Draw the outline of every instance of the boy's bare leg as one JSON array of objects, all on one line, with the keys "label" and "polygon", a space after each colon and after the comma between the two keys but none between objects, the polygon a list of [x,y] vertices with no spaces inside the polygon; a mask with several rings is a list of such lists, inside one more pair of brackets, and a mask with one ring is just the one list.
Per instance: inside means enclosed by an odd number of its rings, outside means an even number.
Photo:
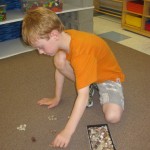
[{"label": "boy's bare leg", "polygon": [[99,91],[100,99],[100,103],[102,106],[105,117],[106,120],[111,123],[116,123],[120,121],[124,108],[124,98],[123,94],[122,87],[121,83],[118,81],[114,82],[116,81],[107,80],[109,81],[106,81],[102,83],[97,84]]},{"label": "boy's bare leg", "polygon": [[111,123],[116,123],[120,121],[123,111],[123,110],[119,105],[111,103],[105,103],[107,104],[103,104],[103,110],[105,117],[106,120]]},{"label": "boy's bare leg", "polygon": [[61,73],[66,77],[71,80],[74,81],[75,81],[75,77],[73,69],[70,64],[69,61],[66,60],[66,53],[62,51],[61,51],[57,52],[57,53],[54,58],[54,63],[56,67],[60,72]]}]

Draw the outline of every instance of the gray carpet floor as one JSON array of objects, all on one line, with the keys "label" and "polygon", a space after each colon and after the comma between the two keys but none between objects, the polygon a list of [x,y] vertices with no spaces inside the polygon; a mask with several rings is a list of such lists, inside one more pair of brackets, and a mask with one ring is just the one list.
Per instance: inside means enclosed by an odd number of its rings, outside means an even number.
[{"label": "gray carpet floor", "polygon": [[[63,92],[62,100],[58,107],[51,109],[47,109],[47,107],[41,107],[37,105],[37,100],[44,97],[49,97],[53,96],[54,90],[54,71],[53,58],[39,55],[36,51],[33,51],[5,59],[0,60],[0,150],[49,150],[53,149],[48,146],[55,136],[54,131],[59,132],[65,125],[71,112],[76,97],[76,93],[74,83],[66,79]],[[126,76],[126,80],[123,84],[124,88],[125,102],[125,110],[121,121],[117,124],[108,124],[115,146],[117,150],[150,150],[150,72],[150,56],[111,41],[106,40],[112,49],[118,60]],[[94,98],[94,106],[91,108],[87,108],[69,145],[65,150],[90,150],[90,146],[87,131],[87,125],[91,125],[107,123],[104,118],[101,107],[98,100],[98,93],[95,93]],[[18,130],[19,126],[26,124],[25,130]],[[58,120],[53,120],[47,119],[54,115]]]}]

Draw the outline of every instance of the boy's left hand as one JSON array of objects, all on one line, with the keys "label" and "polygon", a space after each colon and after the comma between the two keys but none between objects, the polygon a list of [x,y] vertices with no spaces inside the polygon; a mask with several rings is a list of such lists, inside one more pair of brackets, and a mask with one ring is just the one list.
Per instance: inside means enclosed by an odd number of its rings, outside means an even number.
[{"label": "boy's left hand", "polygon": [[61,131],[56,137],[50,146],[57,148],[59,147],[62,148],[66,148],[68,145],[70,141],[71,137],[71,136],[70,132],[64,129],[64,130]]}]

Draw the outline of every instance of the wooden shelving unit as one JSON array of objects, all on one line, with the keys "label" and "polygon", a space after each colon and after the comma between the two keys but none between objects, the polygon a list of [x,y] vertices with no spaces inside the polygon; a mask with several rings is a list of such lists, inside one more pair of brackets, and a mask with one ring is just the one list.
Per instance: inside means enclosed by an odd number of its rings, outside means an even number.
[{"label": "wooden shelving unit", "polygon": [[96,0],[92,1],[94,2],[94,8],[95,12],[104,14],[116,17],[121,18],[122,12],[122,6],[123,0]]},{"label": "wooden shelving unit", "polygon": [[[145,36],[150,37],[150,31],[148,30],[146,30],[146,23],[149,22],[150,22],[150,0],[143,0],[143,4],[139,4],[142,5],[143,9],[144,10],[140,13],[138,13],[136,12],[131,10],[129,11],[127,7],[127,3],[129,2],[133,2],[133,0],[125,0],[123,3],[122,20],[122,28],[128,30]],[[138,0],[137,1],[138,3]]]}]

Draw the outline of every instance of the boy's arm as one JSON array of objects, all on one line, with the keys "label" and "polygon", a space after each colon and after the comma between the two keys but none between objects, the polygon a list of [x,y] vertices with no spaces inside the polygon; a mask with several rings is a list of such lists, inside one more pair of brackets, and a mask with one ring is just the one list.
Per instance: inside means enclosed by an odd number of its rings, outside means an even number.
[{"label": "boy's arm", "polygon": [[64,75],[61,73],[60,73],[58,69],[56,69],[55,74],[55,80],[56,84],[55,87],[55,97],[56,97],[58,101],[60,101],[62,93],[63,86],[64,82]]},{"label": "boy's arm", "polygon": [[89,86],[83,88],[78,91],[78,96],[75,103],[74,107],[69,120],[67,123],[67,124],[63,130],[58,134],[52,144],[55,147],[59,147],[64,148],[62,147],[67,147],[68,144],[73,133],[74,133],[77,126],[83,114],[87,104],[89,96]]},{"label": "boy's arm", "polygon": [[55,72],[55,84],[56,82],[55,89],[55,96],[52,98],[43,98],[40,100],[38,102],[39,105],[47,105],[49,109],[50,108],[54,107],[58,105],[61,98],[62,92],[64,81],[64,75],[59,72],[60,71],[56,69]]},{"label": "boy's arm", "polygon": [[89,86],[83,88],[79,90],[78,89],[78,94],[74,107],[69,120],[65,128],[66,129],[70,131],[70,133],[72,133],[73,134],[77,126],[79,121],[82,116],[87,105],[88,100],[89,96]]}]

